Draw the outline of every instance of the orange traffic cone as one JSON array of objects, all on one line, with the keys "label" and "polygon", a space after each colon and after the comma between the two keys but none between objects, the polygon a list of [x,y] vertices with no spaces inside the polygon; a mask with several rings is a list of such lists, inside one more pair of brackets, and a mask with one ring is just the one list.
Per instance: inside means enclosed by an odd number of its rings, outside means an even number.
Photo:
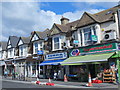
[{"label": "orange traffic cone", "polygon": [[64,76],[64,82],[68,82],[66,74]]},{"label": "orange traffic cone", "polygon": [[91,76],[89,71],[88,80],[88,84],[85,85],[89,87],[93,86],[91,80]]}]

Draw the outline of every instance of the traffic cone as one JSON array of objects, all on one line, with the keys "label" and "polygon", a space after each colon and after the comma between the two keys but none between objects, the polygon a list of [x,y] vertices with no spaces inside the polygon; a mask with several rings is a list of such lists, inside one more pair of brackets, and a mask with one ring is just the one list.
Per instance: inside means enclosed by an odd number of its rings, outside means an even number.
[{"label": "traffic cone", "polygon": [[53,86],[54,86],[54,83],[51,83],[51,79],[49,78],[48,84],[47,82],[46,85]]},{"label": "traffic cone", "polygon": [[93,86],[91,80],[91,76],[89,71],[88,80],[88,84],[85,85],[89,87]]},{"label": "traffic cone", "polygon": [[49,83],[51,83],[51,79],[49,77]]},{"label": "traffic cone", "polygon": [[40,83],[38,76],[37,79],[36,84],[40,84],[41,82]]},{"label": "traffic cone", "polygon": [[64,82],[68,82],[66,74],[64,76]]}]

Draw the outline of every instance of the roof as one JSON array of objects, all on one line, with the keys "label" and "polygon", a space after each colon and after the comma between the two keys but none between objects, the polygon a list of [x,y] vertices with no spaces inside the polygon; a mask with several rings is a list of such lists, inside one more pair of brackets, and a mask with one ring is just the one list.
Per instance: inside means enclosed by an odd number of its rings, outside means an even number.
[{"label": "roof", "polygon": [[2,48],[2,50],[6,50],[7,44],[8,43],[3,41],[1,42],[0,43],[0,44]]},{"label": "roof", "polygon": [[23,43],[29,44],[30,40],[30,37],[21,37],[21,38],[23,41]]},{"label": "roof", "polygon": [[60,31],[65,33],[69,31],[70,30],[74,30],[70,27],[76,27],[79,21],[80,20],[78,20],[65,24],[58,24],[54,23],[55,26],[56,24],[57,28],[59,28]]},{"label": "roof", "polygon": [[115,7],[102,11],[98,13],[92,14],[85,12],[82,17],[81,17],[77,26],[78,27],[82,27],[82,26],[94,23],[98,22],[96,23],[101,23],[114,20],[114,13],[116,13],[116,12],[120,7],[120,6],[115,6]]},{"label": "roof", "polygon": [[[41,39],[45,39],[48,35],[49,37],[50,31],[51,30],[47,29],[42,32],[38,31],[34,31],[34,33],[36,33],[39,37]],[[33,35],[34,35],[34,34],[33,33]]]},{"label": "roof", "polygon": [[50,35],[50,31],[51,30],[47,29],[42,32],[42,37],[41,35],[42,39],[44,39],[48,36]]},{"label": "roof", "polygon": [[16,47],[19,39],[19,37],[15,36],[9,36],[9,41],[10,39],[11,45],[12,47]]}]

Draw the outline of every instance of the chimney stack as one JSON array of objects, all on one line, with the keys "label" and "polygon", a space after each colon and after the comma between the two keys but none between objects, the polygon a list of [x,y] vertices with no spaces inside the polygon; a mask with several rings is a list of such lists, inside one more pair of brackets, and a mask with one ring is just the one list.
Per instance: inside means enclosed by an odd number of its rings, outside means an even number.
[{"label": "chimney stack", "polygon": [[69,19],[62,16],[61,20],[60,18],[61,22],[61,25],[65,25],[65,24],[69,23]]}]

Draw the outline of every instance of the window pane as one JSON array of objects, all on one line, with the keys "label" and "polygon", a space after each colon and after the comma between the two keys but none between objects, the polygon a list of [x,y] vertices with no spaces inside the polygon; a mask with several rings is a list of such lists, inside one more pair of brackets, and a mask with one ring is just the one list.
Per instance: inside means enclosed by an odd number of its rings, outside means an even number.
[{"label": "window pane", "polygon": [[95,25],[94,27],[93,25],[93,30],[95,36],[96,34]]},{"label": "window pane", "polygon": [[89,44],[89,43],[91,40],[91,28],[85,28],[84,30],[84,34],[85,44]]},{"label": "window pane", "polygon": [[38,43],[36,41],[35,46],[35,53],[37,53],[38,49]]},{"label": "window pane", "polygon": [[54,42],[59,42],[59,37],[55,37],[57,38],[54,38]]},{"label": "window pane", "polygon": [[59,49],[59,37],[55,37],[57,38],[54,38],[54,49]]}]

